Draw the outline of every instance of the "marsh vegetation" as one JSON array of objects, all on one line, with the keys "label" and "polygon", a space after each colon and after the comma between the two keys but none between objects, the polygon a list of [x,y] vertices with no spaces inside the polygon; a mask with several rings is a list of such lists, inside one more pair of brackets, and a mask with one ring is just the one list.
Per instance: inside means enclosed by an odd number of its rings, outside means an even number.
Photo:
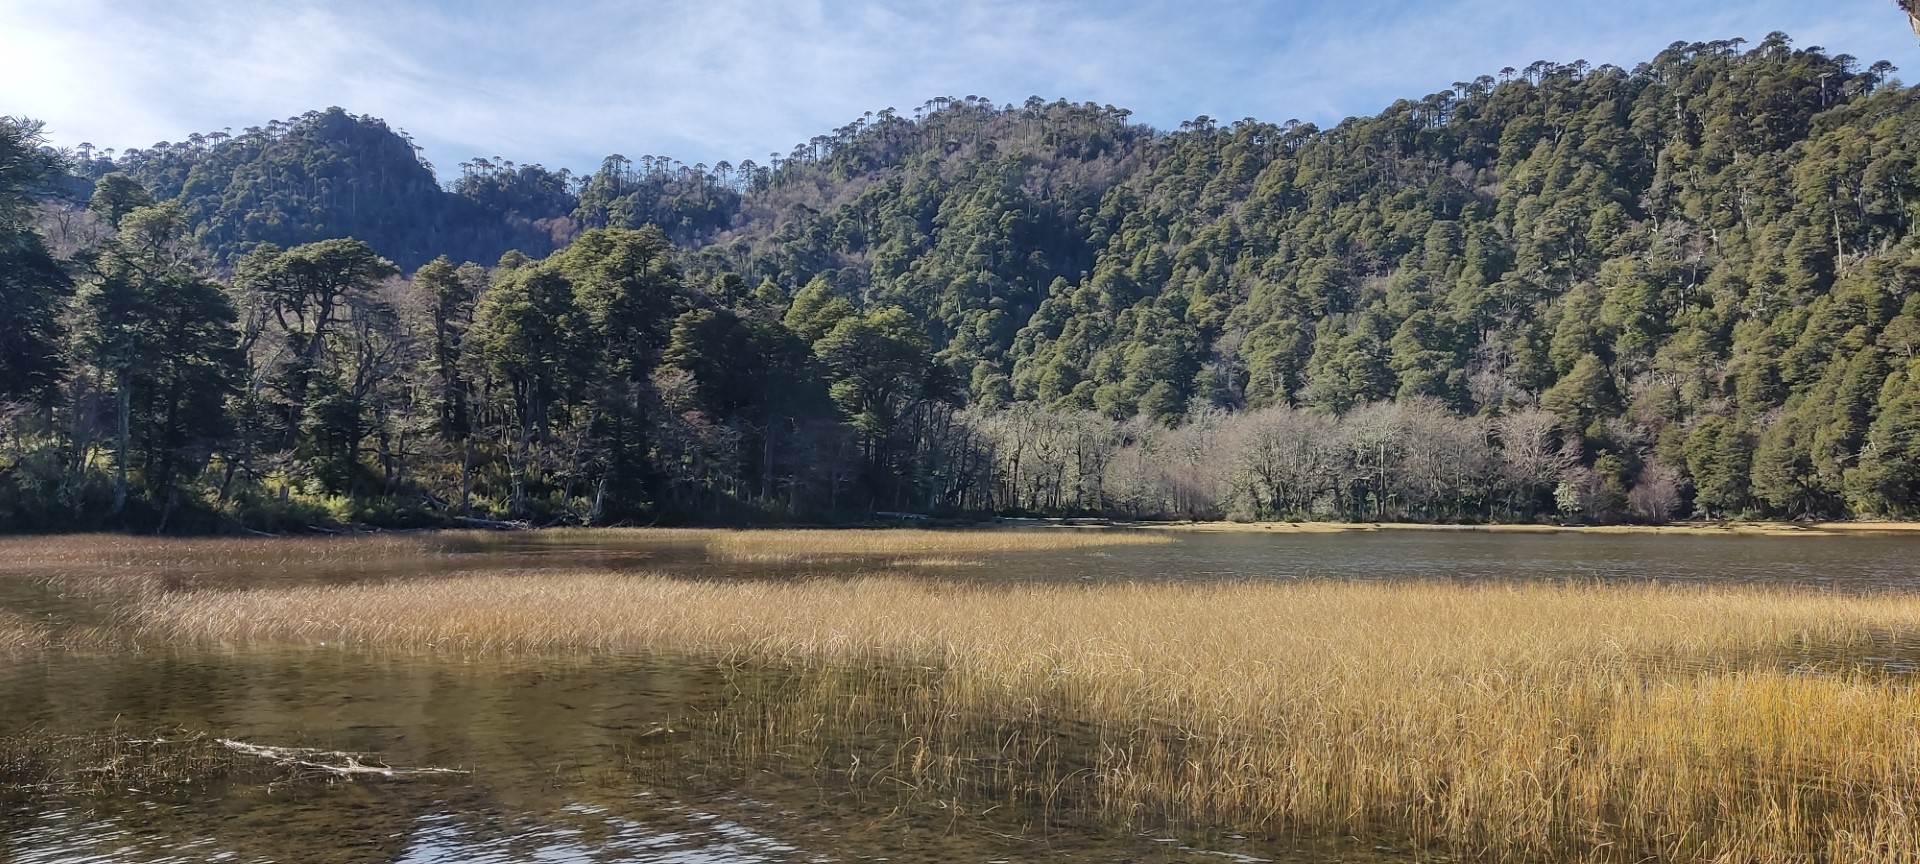
[{"label": "marsh vegetation", "polygon": [[[832,744],[885,720],[915,752],[902,778],[937,789],[980,784],[971,767],[998,775],[994,788],[1021,798],[1067,788],[1080,803],[1123,820],[1194,822],[1241,829],[1401,837],[1490,857],[1524,859],[1577,851],[1598,861],[1827,855],[1855,860],[1881,842],[1914,842],[1904,814],[1920,804],[1920,751],[1910,735],[1920,698],[1906,683],[1842,662],[1801,664],[1810,647],[1842,657],[1878,656],[1914,631],[1920,600],[1833,597],[1749,590],[1350,584],[963,588],[900,578],[699,584],[659,576],[585,572],[469,576],[440,581],[165,595],[134,610],[136,632],[165,641],[288,642],[461,650],[616,650],[695,655],[819,672],[784,705],[748,707],[767,753],[792,740]],[[986,740],[1002,744],[998,759],[960,757]]]},{"label": "marsh vegetation", "polygon": [[13,650],[37,646],[44,642],[46,634],[43,629],[15,614],[0,611],[0,654]]},{"label": "marsh vegetation", "polygon": [[0,737],[0,796],[39,798],[62,795],[112,796],[118,794],[176,793],[236,782],[281,786],[294,783],[373,777],[387,778],[448,777],[464,773],[453,769],[398,767],[386,765],[370,755],[327,750],[259,745],[180,730],[161,730],[143,735],[120,729],[75,734],[40,727]]},{"label": "marsh vegetation", "polygon": [[136,735],[123,731],[71,734],[42,729],[14,733],[0,738],[0,796],[38,796],[56,793],[109,794],[133,788],[145,790],[169,790],[205,784],[224,778],[233,767],[232,755],[204,736]]},{"label": "marsh vegetation", "polygon": [[[1844,589],[1577,578],[1470,580],[1216,579],[1162,582],[1117,555],[1218,565],[1210,544],[1355,542],[1336,534],[1271,538],[1054,530],[1017,532],[695,532],[541,535],[527,540],[464,534],[286,544],[216,541],[70,550],[66,576],[48,576],[48,547],[17,543],[25,577],[49,584],[93,569],[87,601],[108,607],[100,625],[49,637],[72,651],[368,652],[377,657],[515,658],[534,666],[626,657],[712,670],[718,685],[657,721],[631,725],[595,764],[644,789],[771,772],[815,789],[854,790],[855,812],[938,814],[948,832],[1222,832],[1283,842],[1337,838],[1483,861],[1902,861],[1920,853],[1920,831],[1907,816],[1920,806],[1920,695],[1909,681],[1920,640],[1920,598],[1863,584]],[[1106,581],[995,578],[996,571],[1050,570],[1072,562],[1113,571]],[[346,565],[364,551],[366,567],[397,553],[402,574],[308,578],[315,568]],[[899,563],[933,557],[987,562],[964,571]],[[1485,534],[1482,543],[1549,544],[1566,538]],[[1674,544],[1700,539],[1603,536],[1586,542]],[[252,553],[258,576],[199,580],[180,573],[245,571]],[[586,553],[611,545],[638,556],[609,564]],[[1721,544],[1791,544],[1777,538],[1719,538]],[[1406,541],[1453,544],[1452,534]]]}]

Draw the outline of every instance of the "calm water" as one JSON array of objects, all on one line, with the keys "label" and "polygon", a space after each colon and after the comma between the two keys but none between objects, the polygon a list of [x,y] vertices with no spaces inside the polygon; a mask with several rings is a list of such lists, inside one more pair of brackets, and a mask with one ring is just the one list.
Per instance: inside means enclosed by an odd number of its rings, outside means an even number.
[{"label": "calm water", "polygon": [[[272,785],[235,779],[185,793],[0,798],[0,862],[537,862],[1112,861],[1157,862],[1413,860],[1372,846],[1212,834],[1166,826],[1148,832],[1066,822],[1033,813],[958,814],[825,772],[778,763],[738,764],[706,754],[685,731],[753,689],[750,671],[644,657],[503,658],[313,649],[227,652],[171,650],[110,654],[61,651],[29,655],[0,667],[0,735],[25,731],[204,732],[259,743],[374,753],[393,765],[457,767],[473,773],[458,778]],[[929,569],[928,578],[1004,581],[1223,580],[1353,578],[1648,580],[1795,585],[1850,592],[1920,589],[1920,537],[1694,537],[1385,532],[1318,535],[1180,535],[1174,545],[996,557],[985,566]],[[708,562],[698,549],[513,549],[435,562],[427,570],[595,566],[670,570],[707,578],[747,578],[858,570],[853,562],[767,569]],[[74,624],[89,624],[100,613],[34,575],[0,572],[0,606]],[[420,577],[376,568],[267,574],[272,583]],[[217,580],[182,574],[182,584],[220,584]]]}]

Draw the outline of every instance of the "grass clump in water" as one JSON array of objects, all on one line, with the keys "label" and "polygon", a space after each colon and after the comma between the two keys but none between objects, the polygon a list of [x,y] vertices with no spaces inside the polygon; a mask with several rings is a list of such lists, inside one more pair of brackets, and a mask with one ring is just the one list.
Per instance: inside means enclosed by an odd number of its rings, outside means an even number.
[{"label": "grass clump in water", "polygon": [[176,732],[140,738],[113,732],[69,734],[40,730],[0,737],[0,791],[17,795],[56,794],[93,795],[152,792],[203,786],[228,778],[236,767],[234,756],[205,736]]},{"label": "grass clump in water", "polygon": [[40,648],[48,644],[49,635],[45,629],[15,614],[0,611],[0,654],[13,650]]},{"label": "grass clump in water", "polygon": [[[962,587],[906,578],[698,583],[661,576],[587,572],[467,576],[436,581],[157,595],[130,612],[128,622],[150,638],[200,641],[337,643],[472,650],[614,650],[699,655],[790,671],[813,683],[716,719],[753,734],[734,736],[744,759],[811,741],[820,754],[880,729],[899,743],[902,782],[976,787],[1027,800],[1046,787],[1052,804],[1127,822],[1163,821],[1258,832],[1352,835],[1410,842],[1489,860],[1906,861],[1920,854],[1920,830],[1908,815],[1920,809],[1920,692],[1841,658],[1882,654],[1914,633],[1920,599],[1845,596],[1737,588],[1339,583]],[[981,747],[1005,748],[1006,729],[1020,729],[1033,758],[981,759]],[[926,671],[927,679],[895,678],[899,669]]]},{"label": "grass clump in water", "polygon": [[0,738],[0,793],[25,794],[113,795],[125,792],[139,794],[202,787],[225,781],[263,782],[270,785],[317,780],[331,782],[370,778],[392,779],[461,776],[467,771],[438,768],[393,767],[368,755],[328,750],[260,745],[179,730],[140,738],[113,731],[77,734],[31,730]]}]

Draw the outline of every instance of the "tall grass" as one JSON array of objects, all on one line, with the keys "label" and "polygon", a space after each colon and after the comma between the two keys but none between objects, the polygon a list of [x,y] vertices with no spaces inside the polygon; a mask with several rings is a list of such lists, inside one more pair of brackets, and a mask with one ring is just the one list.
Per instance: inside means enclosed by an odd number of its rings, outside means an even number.
[{"label": "tall grass", "polygon": [[638,548],[701,548],[721,560],[751,562],[803,561],[833,558],[976,554],[1167,544],[1175,541],[1157,534],[1101,530],[739,530],[662,528],[616,529],[595,528],[505,532],[454,531],[291,538],[154,538],[99,534],[44,537],[0,537],[0,575],[26,573],[121,575],[143,572],[247,573],[260,575],[379,565],[386,568],[409,561],[507,549]]},{"label": "tall grass", "polygon": [[460,532],[468,541],[482,546],[497,545],[564,547],[622,545],[653,546],[703,546],[714,536],[724,533],[725,529],[703,528],[587,528],[565,527],[516,532]]},{"label": "tall grass", "polygon": [[157,538],[107,534],[19,537],[0,537],[0,574],[55,572],[213,571],[236,570],[265,572],[384,563],[447,554],[453,542],[468,536],[459,532],[432,534],[387,534],[289,538]]},{"label": "tall grass", "polygon": [[779,563],[835,558],[878,557],[946,556],[943,561],[957,555],[1052,551],[1098,547],[1164,545],[1175,541],[1160,534],[1105,530],[979,530],[955,531],[888,529],[884,530],[785,530],[717,532],[708,539],[707,549],[716,557],[736,562]]},{"label": "tall grass", "polygon": [[561,568],[632,563],[650,559],[688,563],[796,565],[812,571],[827,566],[874,570],[902,565],[923,568],[981,565],[990,553],[1173,542],[1167,538],[1116,531],[805,531],[731,531],[718,529],[644,528],[640,529],[560,529],[514,532],[460,531],[367,534],[294,538],[157,538],[99,534],[50,537],[0,537],[0,580],[25,579],[47,584],[68,607],[67,622],[51,634],[7,622],[5,606],[0,606],[0,647],[42,646],[55,642],[93,645],[114,643],[116,635],[90,628],[102,608],[137,603],[145,596],[185,591],[319,583],[408,580],[485,569]]},{"label": "tall grass", "polygon": [[0,611],[0,654],[19,649],[41,647],[48,643],[48,635],[45,629],[15,614]]},{"label": "tall grass", "polygon": [[[975,769],[1017,774],[994,788],[1055,789],[1054,799],[1118,819],[1174,819],[1237,829],[1399,837],[1487,860],[1920,861],[1920,693],[1855,661],[1899,647],[1920,623],[1920,598],[1833,596],[1747,589],[1346,583],[983,587],[900,579],[704,583],[580,571],[536,576],[474,575],[432,582],[159,595],[130,611],[129,624],[148,637],[172,640],[317,642],[473,650],[634,650],[701,654],[797,671],[811,681],[753,716],[751,733],[769,750],[794,740],[850,739],[883,720],[902,741],[1030,752],[1024,759],[916,757],[912,777],[953,784]],[[1024,739],[980,740],[1015,728]]]},{"label": "tall grass", "polygon": [[530,533],[474,537],[473,542],[545,547],[632,547],[702,548],[713,560],[735,563],[780,564],[810,564],[854,561],[924,565],[954,565],[983,563],[977,556],[1006,553],[1054,551],[1112,546],[1166,545],[1176,541],[1167,536],[1135,531],[1047,529],[992,530],[860,529],[786,529],[742,530],[678,528],[594,529],[549,529]]}]

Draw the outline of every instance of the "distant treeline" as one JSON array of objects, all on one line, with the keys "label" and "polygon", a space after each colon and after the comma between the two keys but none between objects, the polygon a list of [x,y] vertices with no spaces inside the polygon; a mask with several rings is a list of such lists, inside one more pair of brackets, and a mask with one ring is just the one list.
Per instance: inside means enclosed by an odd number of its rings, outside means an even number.
[{"label": "distant treeline", "polygon": [[19,530],[105,525],[192,529],[337,521],[426,524],[464,516],[582,522],[853,519],[877,510],[1445,520],[1902,517],[1920,510],[1920,91],[1898,85],[1892,66],[1792,45],[1779,33],[1759,42],[1679,43],[1636,69],[1543,62],[1481,78],[1332,127],[1198,119],[1161,133],[1108,106],[939,98],[905,116],[886,109],[761,163],[703,165],[614,157],[586,178],[496,159],[474,160],[444,189],[401,134],[338,110],[127,153],[46,151],[30,124],[8,123],[0,160],[0,402],[0,525]]},{"label": "distant treeline", "polygon": [[1319,519],[1357,521],[1478,522],[1558,518],[1590,522],[1621,520],[1663,522],[1682,512],[1689,494],[1685,473],[1656,461],[1630,466],[1618,456],[1603,455],[1589,468],[1564,445],[1555,416],[1530,408],[1497,417],[1458,417],[1432,399],[1370,405],[1339,415],[1287,406],[1236,413],[1201,407],[1173,429],[1146,420],[1116,421],[1094,412],[1049,410],[1031,406],[967,414],[958,419],[973,470],[958,503],[970,509],[1035,514],[1077,513],[1152,519]]}]

